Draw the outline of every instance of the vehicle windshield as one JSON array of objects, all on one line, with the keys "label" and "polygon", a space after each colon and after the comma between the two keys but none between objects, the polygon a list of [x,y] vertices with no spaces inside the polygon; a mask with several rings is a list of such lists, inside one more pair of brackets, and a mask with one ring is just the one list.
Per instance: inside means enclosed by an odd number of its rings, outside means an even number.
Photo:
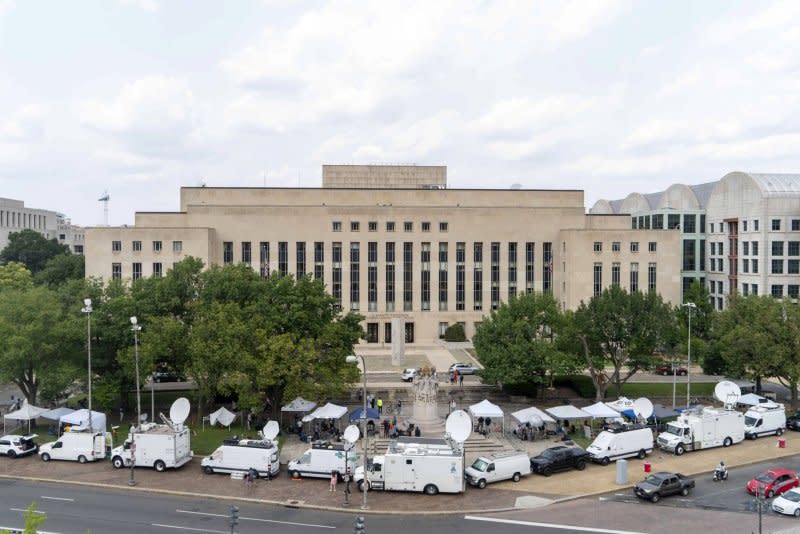
[{"label": "vehicle windshield", "polygon": [[475,460],[471,467],[476,470],[479,471],[485,471],[488,466],[487,462],[479,458]]},{"label": "vehicle windshield", "polygon": [[554,455],[554,452],[550,449],[545,449],[539,456],[539,457],[547,459],[551,459]]},{"label": "vehicle windshield", "polygon": [[750,417],[751,416],[746,416],[744,422],[745,426],[755,426],[758,420],[758,418]]},{"label": "vehicle windshield", "polygon": [[668,424],[666,430],[667,433],[673,434],[677,436],[683,436],[684,428],[673,424]]},{"label": "vehicle windshield", "polygon": [[793,490],[783,494],[783,498],[792,502],[800,502],[800,492],[798,492],[794,490]]},{"label": "vehicle windshield", "polygon": [[645,482],[654,485],[658,486],[662,484],[662,479],[659,477],[655,475],[648,475],[644,481]]},{"label": "vehicle windshield", "polygon": [[311,458],[311,454],[306,453],[297,460],[297,462],[301,464],[305,464],[310,463]]},{"label": "vehicle windshield", "polygon": [[771,473],[763,473],[758,476],[757,476],[755,480],[759,482],[765,483],[769,483],[773,481],[774,477]]}]

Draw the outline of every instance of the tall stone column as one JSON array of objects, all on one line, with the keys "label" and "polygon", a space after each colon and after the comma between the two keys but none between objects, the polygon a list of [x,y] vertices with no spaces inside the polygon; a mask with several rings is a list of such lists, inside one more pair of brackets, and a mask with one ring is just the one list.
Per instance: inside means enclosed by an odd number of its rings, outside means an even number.
[{"label": "tall stone column", "polygon": [[392,364],[393,366],[400,367],[405,366],[406,360],[404,349],[405,337],[405,321],[401,318],[391,318],[392,332],[391,336]]}]

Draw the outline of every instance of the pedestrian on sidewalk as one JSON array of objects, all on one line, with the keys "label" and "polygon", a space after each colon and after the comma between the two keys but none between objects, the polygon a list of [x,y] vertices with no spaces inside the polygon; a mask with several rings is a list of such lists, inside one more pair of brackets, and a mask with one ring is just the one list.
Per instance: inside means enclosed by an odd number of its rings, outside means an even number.
[{"label": "pedestrian on sidewalk", "polygon": [[335,492],[336,491],[336,487],[338,480],[338,473],[335,469],[331,472],[330,483],[330,487],[329,491],[331,492]]},{"label": "pedestrian on sidewalk", "polygon": [[382,424],[383,428],[383,437],[386,438],[388,437],[389,429],[389,422],[388,418],[384,419]]},{"label": "pedestrian on sidewalk", "polygon": [[458,370],[459,369],[455,369],[454,372],[453,379],[453,383],[454,385],[457,384],[461,375]]},{"label": "pedestrian on sidewalk", "polygon": [[463,389],[463,384],[464,378],[463,374],[459,374],[459,384]]},{"label": "pedestrian on sidewalk", "polygon": [[124,415],[124,408],[125,407],[121,406],[119,408],[119,417],[120,423],[123,419]]},{"label": "pedestrian on sidewalk", "polygon": [[379,412],[379,414],[382,414],[383,401],[382,398],[377,398],[377,408]]}]

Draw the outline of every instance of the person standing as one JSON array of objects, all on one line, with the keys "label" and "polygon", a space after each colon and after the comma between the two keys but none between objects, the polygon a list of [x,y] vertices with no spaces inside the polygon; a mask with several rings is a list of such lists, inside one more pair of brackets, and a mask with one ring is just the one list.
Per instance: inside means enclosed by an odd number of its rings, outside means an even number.
[{"label": "person standing", "polygon": [[382,398],[377,398],[377,407],[379,414],[383,415],[382,414],[383,401]]},{"label": "person standing", "polygon": [[335,469],[331,472],[330,483],[330,487],[329,491],[331,492],[335,492],[336,491],[336,487],[338,480],[338,473]]},{"label": "person standing", "polygon": [[461,375],[458,370],[457,368],[456,370],[455,368],[453,377],[454,379],[453,381],[454,385],[458,383],[459,380]]},{"label": "person standing", "polygon": [[459,384],[463,389],[463,384],[464,378],[463,374],[459,374]]},{"label": "person standing", "polygon": [[389,429],[389,422],[388,418],[384,419],[382,424],[383,428],[383,437],[386,438],[388,437]]}]

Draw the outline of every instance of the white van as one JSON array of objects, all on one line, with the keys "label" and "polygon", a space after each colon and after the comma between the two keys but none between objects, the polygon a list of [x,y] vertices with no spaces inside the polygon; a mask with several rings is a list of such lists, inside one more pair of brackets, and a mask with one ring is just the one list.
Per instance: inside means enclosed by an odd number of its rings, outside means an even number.
[{"label": "white van", "polygon": [[594,462],[606,465],[613,460],[631,457],[645,458],[646,454],[652,452],[654,445],[653,433],[650,428],[642,425],[617,425],[601,432],[593,442],[586,450],[590,453],[590,459]]},{"label": "white van", "polygon": [[[338,443],[332,443],[325,441],[317,441],[300,457],[289,462],[287,468],[293,478],[308,477],[329,478],[334,470],[344,476],[346,470],[346,454],[354,455],[355,452],[350,444]],[[354,473],[354,462],[350,462],[349,466]]]},{"label": "white van", "polygon": [[771,435],[780,435],[785,431],[786,425],[786,417],[784,405],[770,402],[761,404],[750,408],[744,415],[744,427],[745,437],[751,439],[755,439],[760,436]]},{"label": "white van", "polygon": [[39,450],[40,457],[43,461],[56,460],[66,460],[84,463],[103,459],[106,455],[106,433],[102,432],[91,433],[87,431],[71,431],[63,433],[58,440],[40,445]]},{"label": "white van", "polygon": [[521,477],[531,473],[530,458],[525,452],[498,453],[479,457],[465,471],[466,480],[472,485],[483,489],[489,483],[505,480],[512,480],[517,483]]},{"label": "white van", "polygon": [[279,471],[278,447],[270,440],[232,439],[226,439],[212,454],[202,460],[201,467],[206,474],[219,473],[247,472],[252,467],[258,472],[258,476],[264,478],[276,476]]}]

